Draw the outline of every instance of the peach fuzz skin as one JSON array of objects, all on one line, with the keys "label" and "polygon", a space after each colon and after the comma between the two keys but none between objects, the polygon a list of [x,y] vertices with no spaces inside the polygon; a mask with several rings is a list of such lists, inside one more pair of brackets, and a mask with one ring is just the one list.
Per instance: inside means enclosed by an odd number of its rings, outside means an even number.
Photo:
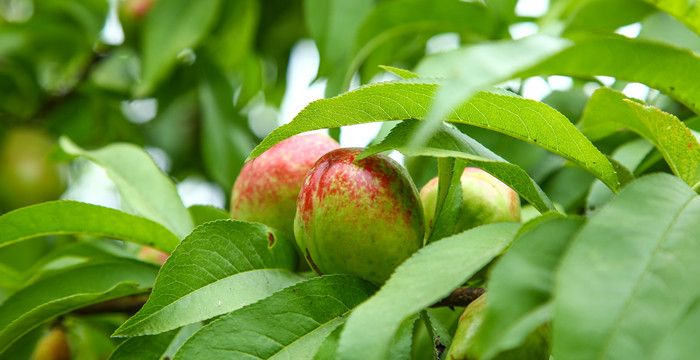
[{"label": "peach fuzz skin", "polygon": [[294,136],[280,142],[272,147],[255,159],[245,164],[234,184],[232,191],[230,211],[233,219],[262,223],[284,232],[291,237],[293,233],[293,225],[296,208],[296,201],[305,176],[319,158],[328,152],[338,148],[339,144],[330,137],[320,134],[307,134]]},{"label": "peach fuzz skin", "polygon": [[362,149],[351,148],[332,151],[321,158],[307,176],[299,196],[295,224],[295,236],[298,244],[310,266],[319,274],[340,273],[352,274],[376,284],[383,284],[397,266],[422,246],[424,233],[422,210],[415,186],[406,172],[398,163],[383,155],[373,155],[360,160],[355,159]]}]

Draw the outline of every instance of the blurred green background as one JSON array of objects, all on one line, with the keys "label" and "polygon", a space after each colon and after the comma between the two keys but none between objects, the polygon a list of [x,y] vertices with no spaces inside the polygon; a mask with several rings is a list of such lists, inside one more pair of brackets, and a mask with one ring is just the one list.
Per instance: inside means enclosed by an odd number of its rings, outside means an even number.
[{"label": "blurred green background", "polygon": [[[660,40],[698,49],[697,36],[674,19],[637,0],[520,0],[459,1],[451,0],[357,0],[197,0],[0,0],[0,203],[0,212],[59,196],[119,208],[119,196],[100,168],[82,160],[55,168],[53,160],[62,160],[52,144],[63,135],[85,148],[98,148],[114,142],[130,142],[144,147],[160,167],[175,179],[186,206],[197,203],[226,207],[232,183],[252,147],[275,127],[288,121],[311,100],[338,94],[368,82],[395,79],[378,65],[391,65],[410,69],[426,54],[454,49],[459,46],[491,40],[518,38],[539,32],[575,37],[578,33],[614,34]],[[611,86],[685,118],[690,115],[686,108],[641,84],[632,84],[605,77],[575,79],[551,75],[509,82],[501,86],[552,105],[576,123],[590,94],[601,85]],[[594,180],[581,169],[562,167],[563,160],[540,149],[483,130],[463,127],[468,133],[505,158],[524,167],[554,200],[570,210],[581,210],[586,193],[567,193],[568,183],[589,184]],[[369,124],[330,131],[345,146],[365,146],[390,128]],[[392,154],[409,168],[418,186],[435,174],[435,166],[427,159],[404,159],[398,154]],[[604,150],[614,148],[622,140],[614,138],[610,144],[597,144]],[[616,9],[625,9],[624,17]]]}]

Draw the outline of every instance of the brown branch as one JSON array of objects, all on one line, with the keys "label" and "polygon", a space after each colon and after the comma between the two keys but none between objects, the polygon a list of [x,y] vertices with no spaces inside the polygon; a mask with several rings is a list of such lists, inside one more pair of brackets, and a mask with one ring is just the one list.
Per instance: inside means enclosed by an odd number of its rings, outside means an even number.
[{"label": "brown branch", "polygon": [[139,294],[115,299],[91,305],[73,312],[77,314],[84,314],[117,313],[122,313],[133,314],[140,310],[147,300],[150,294]]},{"label": "brown branch", "polygon": [[[74,311],[74,313],[79,314],[122,313],[133,314],[140,310],[147,300],[150,294],[140,294],[114,299],[99,303],[83,308]],[[465,307],[475,300],[480,296],[485,293],[485,289],[481,288],[476,288],[462,287],[456,289],[449,295],[431,306],[432,307],[448,307],[452,308],[457,307]]]},{"label": "brown branch", "polygon": [[448,307],[452,308],[457,307],[465,307],[475,300],[480,296],[485,293],[485,289],[481,288],[476,288],[462,287],[456,289],[449,295],[443,299],[432,305],[431,307]]}]

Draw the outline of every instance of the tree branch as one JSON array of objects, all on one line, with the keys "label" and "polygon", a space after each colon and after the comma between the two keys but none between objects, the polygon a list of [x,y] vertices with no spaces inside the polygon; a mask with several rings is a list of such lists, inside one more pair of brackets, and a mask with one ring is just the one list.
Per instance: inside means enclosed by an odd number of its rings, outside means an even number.
[{"label": "tree branch", "polygon": [[448,307],[452,308],[457,307],[465,307],[475,300],[480,296],[485,293],[485,289],[479,288],[460,287],[456,289],[449,295],[443,299],[432,305],[431,307]]},{"label": "tree branch", "polygon": [[[110,300],[73,311],[78,314],[120,313],[127,313],[132,314],[140,310],[147,300],[150,294],[147,293]],[[485,289],[481,288],[460,287],[456,289],[449,295],[431,306],[432,308],[441,307],[447,307],[451,308],[458,307],[465,307],[475,300],[480,296],[485,293]]]},{"label": "tree branch", "polygon": [[91,305],[74,311],[77,314],[90,314],[113,313],[122,313],[133,314],[140,310],[147,300],[150,294],[146,294],[132,295],[130,296],[119,298]]}]

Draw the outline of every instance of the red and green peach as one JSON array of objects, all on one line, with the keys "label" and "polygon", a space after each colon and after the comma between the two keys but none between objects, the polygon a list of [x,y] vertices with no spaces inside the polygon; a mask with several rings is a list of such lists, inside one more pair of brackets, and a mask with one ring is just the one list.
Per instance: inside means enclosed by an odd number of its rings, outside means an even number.
[{"label": "red and green peach", "polygon": [[352,274],[376,284],[382,284],[397,266],[422,246],[424,233],[422,210],[417,191],[405,170],[396,162],[384,155],[373,155],[360,160],[356,159],[362,150],[354,148],[333,151],[323,156],[308,173],[298,199],[295,226],[296,241],[311,267],[320,274],[337,273]]},{"label": "red and green peach", "polygon": [[293,226],[296,209],[296,201],[305,176],[317,160],[326,153],[339,147],[338,143],[326,135],[318,134],[308,134],[295,136],[280,142],[255,159],[244,165],[232,189],[231,206],[231,215],[233,219],[262,223],[284,232],[291,236],[293,232]]}]

